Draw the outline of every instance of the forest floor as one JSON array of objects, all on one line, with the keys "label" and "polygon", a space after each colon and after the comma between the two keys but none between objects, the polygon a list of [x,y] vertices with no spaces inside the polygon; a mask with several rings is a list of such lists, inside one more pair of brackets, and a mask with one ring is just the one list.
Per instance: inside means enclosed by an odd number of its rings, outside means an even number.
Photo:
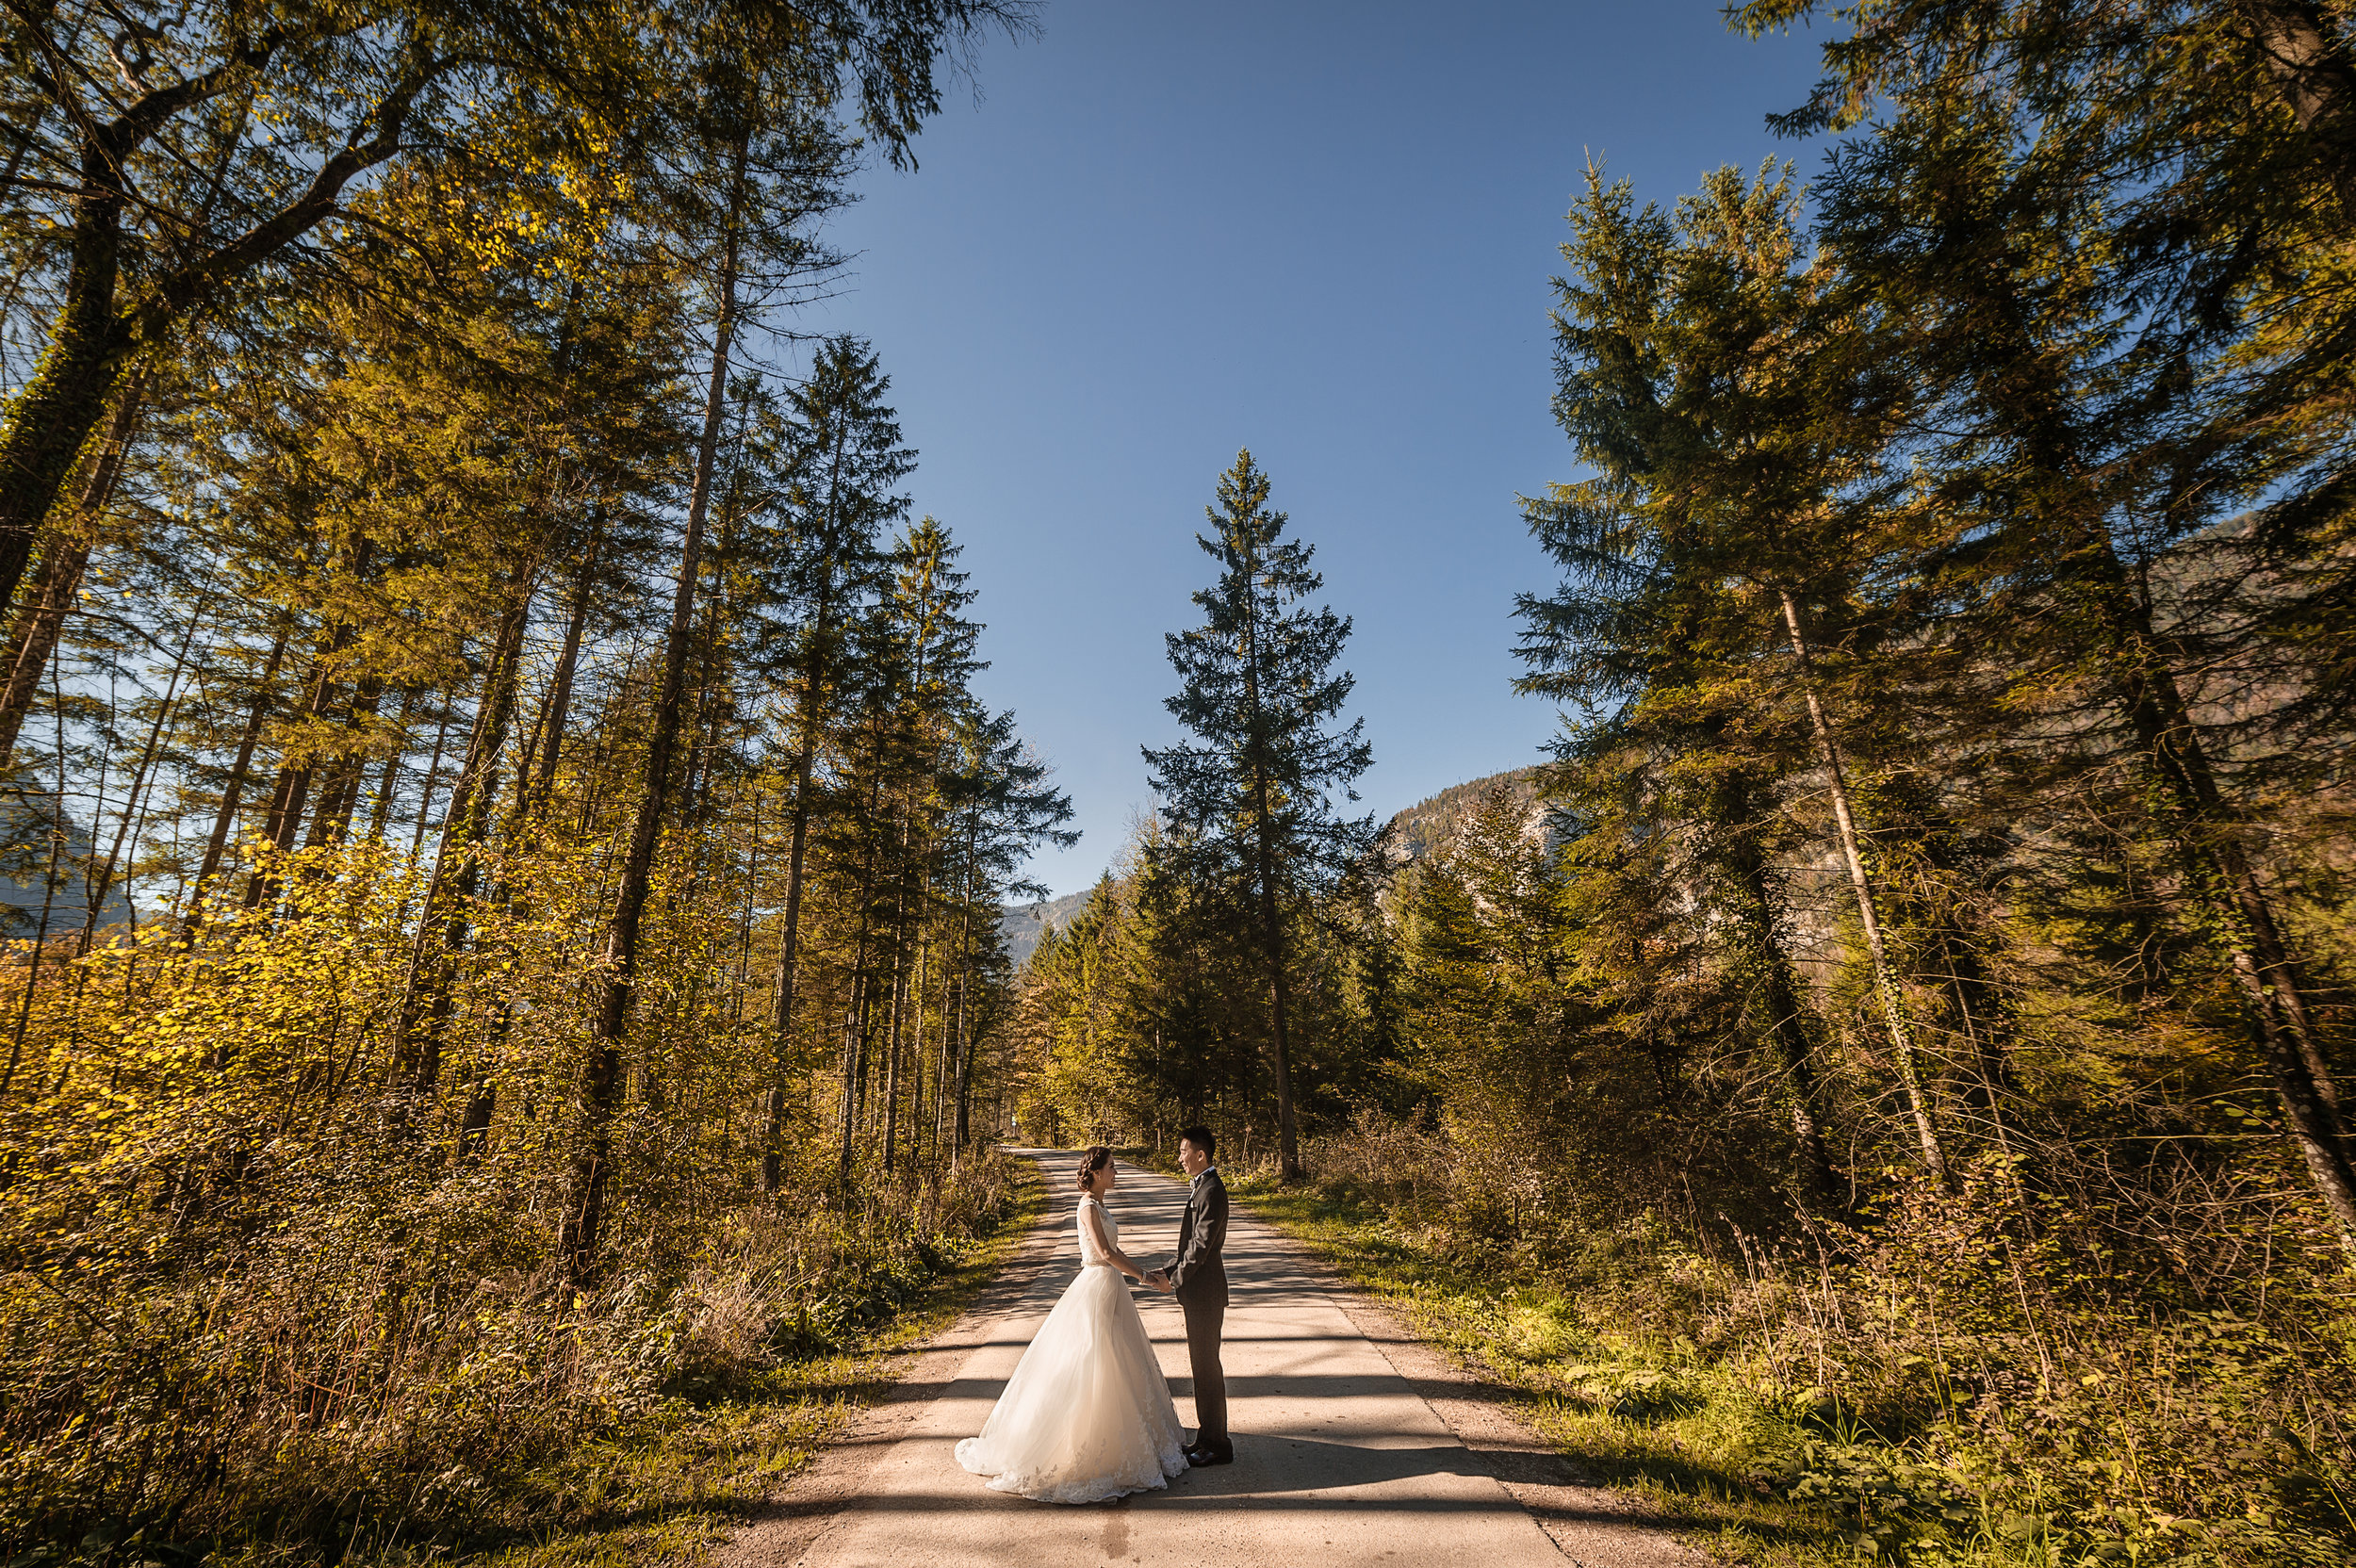
[{"label": "forest floor", "polygon": [[[1224,1338],[1237,1462],[1176,1478],[1169,1488],[1104,1505],[1061,1509],[991,1492],[955,1463],[955,1440],[977,1431],[1033,1334],[1072,1275],[1072,1196],[1053,1181],[1054,1201],[1012,1265],[962,1321],[924,1348],[897,1389],[778,1495],[719,1558],[725,1568],[839,1568],[901,1562],[945,1568],[965,1564],[1110,1561],[1235,1568],[1263,1563],[1390,1564],[1465,1559],[1502,1568],[1576,1560],[1591,1568],[1679,1568],[1695,1560],[1673,1536],[1692,1520],[1658,1516],[1577,1475],[1546,1443],[1502,1413],[1500,1396],[1400,1332],[1398,1318],[1350,1292],[1284,1234],[1239,1212],[1225,1249],[1234,1293]],[[1185,1192],[1175,1181],[1124,1163],[1112,1205],[1134,1256],[1168,1251]],[[1191,1413],[1182,1319],[1167,1297],[1139,1296],[1149,1332],[1186,1419]],[[1034,1151],[1047,1174],[1061,1176],[1070,1157]]]},{"label": "forest floor", "polygon": [[822,1456],[873,1407],[897,1397],[924,1346],[963,1316],[1030,1241],[1047,1203],[1042,1184],[1026,1182],[1018,1209],[962,1262],[940,1274],[923,1296],[843,1352],[788,1362],[708,1402],[677,1402],[670,1417],[614,1442],[586,1445],[533,1481],[553,1504],[550,1523],[536,1540],[462,1559],[492,1568],[700,1568],[783,1486]]}]

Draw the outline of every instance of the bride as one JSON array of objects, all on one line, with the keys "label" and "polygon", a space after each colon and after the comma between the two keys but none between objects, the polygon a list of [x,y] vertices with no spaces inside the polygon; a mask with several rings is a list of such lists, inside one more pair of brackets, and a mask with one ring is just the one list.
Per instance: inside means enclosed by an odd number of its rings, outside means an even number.
[{"label": "bride", "polygon": [[956,1458],[970,1472],[990,1477],[990,1488],[1047,1501],[1085,1504],[1162,1486],[1188,1467],[1174,1405],[1124,1277],[1143,1281],[1141,1270],[1118,1248],[1118,1227],[1100,1201],[1118,1180],[1108,1148],[1088,1149],[1075,1175],[1081,1191],[1076,1227],[1083,1266],[1029,1346],[978,1436],[957,1443]]}]

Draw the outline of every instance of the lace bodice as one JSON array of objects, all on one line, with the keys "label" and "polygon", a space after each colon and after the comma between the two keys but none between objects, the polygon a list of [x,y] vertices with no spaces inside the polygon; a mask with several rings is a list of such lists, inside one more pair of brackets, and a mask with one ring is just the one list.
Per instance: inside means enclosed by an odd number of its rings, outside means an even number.
[{"label": "lace bodice", "polygon": [[1119,1227],[1110,1213],[1092,1195],[1081,1198],[1076,1224],[1079,1245],[1083,1266],[1096,1266],[1108,1265],[1108,1258],[1097,1243],[1094,1232],[1088,1221],[1088,1214],[1093,1209],[1102,1226],[1105,1241],[1114,1246],[1118,1246]]}]

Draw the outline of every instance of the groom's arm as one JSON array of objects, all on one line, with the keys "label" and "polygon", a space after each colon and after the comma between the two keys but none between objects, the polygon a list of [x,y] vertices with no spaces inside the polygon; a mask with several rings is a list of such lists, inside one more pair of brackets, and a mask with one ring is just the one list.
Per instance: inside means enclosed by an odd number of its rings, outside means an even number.
[{"label": "groom's arm", "polygon": [[1222,1182],[1212,1190],[1204,1205],[1203,1214],[1191,1232],[1186,1248],[1168,1272],[1170,1290],[1181,1288],[1193,1270],[1219,1256],[1228,1220],[1228,1201]]}]

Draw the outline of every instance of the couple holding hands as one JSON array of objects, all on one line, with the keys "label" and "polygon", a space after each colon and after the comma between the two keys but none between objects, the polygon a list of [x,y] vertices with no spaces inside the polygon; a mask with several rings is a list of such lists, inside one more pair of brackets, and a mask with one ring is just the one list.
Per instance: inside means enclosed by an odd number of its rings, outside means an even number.
[{"label": "couple holding hands", "polygon": [[[1031,1343],[979,1434],[957,1445],[957,1460],[969,1471],[990,1478],[990,1488],[1046,1501],[1088,1503],[1161,1486],[1188,1467],[1232,1462],[1219,1339],[1229,1293],[1220,1254],[1228,1221],[1228,1198],[1213,1163],[1216,1142],[1208,1129],[1190,1126],[1181,1135],[1178,1157],[1191,1183],[1174,1259],[1167,1267],[1144,1268],[1119,1250],[1119,1228],[1102,1201],[1118,1182],[1111,1152],[1100,1146],[1087,1151],[1074,1176],[1081,1193],[1076,1226],[1083,1266]],[[1184,1315],[1198,1428],[1192,1443],[1184,1441],[1171,1396],[1124,1277],[1173,1294]]]}]

